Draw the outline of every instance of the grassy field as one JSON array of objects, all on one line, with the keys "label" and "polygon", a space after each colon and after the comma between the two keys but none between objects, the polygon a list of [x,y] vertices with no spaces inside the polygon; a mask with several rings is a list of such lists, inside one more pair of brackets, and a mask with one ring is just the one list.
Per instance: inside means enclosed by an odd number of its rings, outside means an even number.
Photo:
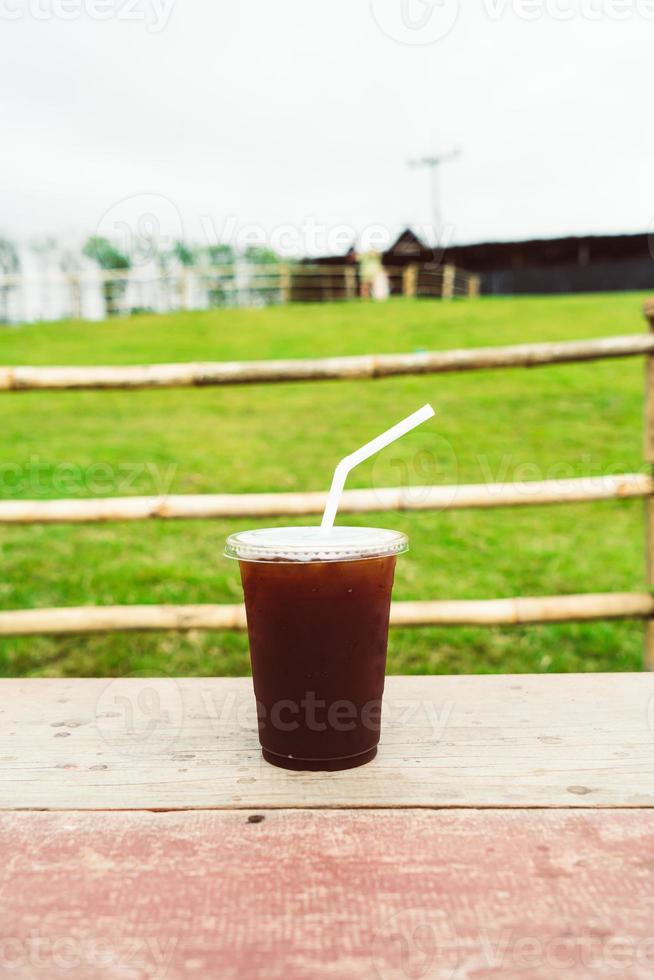
[{"label": "grassy field", "polygon": [[[104,496],[164,492],[189,493],[324,489],[339,458],[429,399],[439,418],[352,474],[349,486],[539,479],[642,470],[642,361],[631,360],[571,366],[386,380],[167,391],[2,394],[0,497]],[[267,358],[403,351],[603,336],[644,331],[639,294],[615,295],[438,302],[398,300],[383,304],[341,304],[144,316],[102,323],[64,322],[1,331],[0,364],[120,364],[198,359]],[[400,528],[410,534],[411,552],[398,563],[396,599],[462,598],[637,589],[644,587],[642,501],[508,510],[364,515],[347,521]],[[251,522],[218,520],[197,522],[144,522],[101,525],[0,527],[2,570],[0,606],[5,609],[79,604],[239,602],[238,568],[221,555],[226,534]],[[638,669],[642,658],[641,623],[599,623],[517,629],[421,629],[391,631],[389,671],[413,673]],[[247,641],[243,635],[195,633],[0,640],[0,675],[109,675],[140,671],[198,674],[247,674]]]}]

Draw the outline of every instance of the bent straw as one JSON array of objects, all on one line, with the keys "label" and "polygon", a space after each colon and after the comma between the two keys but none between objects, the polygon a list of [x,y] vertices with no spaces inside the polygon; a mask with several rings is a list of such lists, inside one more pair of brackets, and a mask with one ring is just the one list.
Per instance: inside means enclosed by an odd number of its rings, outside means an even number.
[{"label": "bent straw", "polygon": [[398,439],[417,426],[435,415],[434,409],[429,404],[425,405],[340,461],[335,469],[320,527],[321,532],[327,533],[332,530],[341,495],[349,472],[360,463]]}]

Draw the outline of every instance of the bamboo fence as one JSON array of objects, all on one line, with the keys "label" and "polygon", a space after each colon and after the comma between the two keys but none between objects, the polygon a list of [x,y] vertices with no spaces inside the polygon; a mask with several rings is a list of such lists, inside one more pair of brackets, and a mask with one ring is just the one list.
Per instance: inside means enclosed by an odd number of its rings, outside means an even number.
[{"label": "bamboo fence", "polygon": [[[637,593],[615,593],[506,598],[502,599],[395,602],[391,604],[391,625],[406,627],[430,625],[445,626],[478,625],[518,625],[631,618],[646,619],[654,615],[654,598],[649,592]],[[240,604],[226,605],[184,605],[89,606],[11,611],[0,612],[0,636],[17,636],[48,634],[58,635],[122,631],[201,630],[217,630],[226,629],[242,631],[246,629],[245,607]]]},{"label": "bamboo fence", "polygon": [[[650,472],[571,479],[483,485],[403,487],[345,491],[342,511],[457,509],[566,503],[641,497],[645,499],[647,574],[648,587],[654,588],[654,413],[654,299],[644,305],[650,330],[649,334],[589,340],[450,351],[311,360],[110,367],[5,368],[0,371],[0,389],[6,392],[64,389],[98,389],[258,383],[303,380],[373,378],[398,375],[540,366],[645,355],[645,459]],[[318,514],[324,508],[325,493],[262,493],[91,499],[0,501],[0,523],[43,523]],[[645,623],[645,668],[654,669],[654,596],[648,592],[502,598],[488,600],[400,602],[392,604],[392,626],[451,625],[510,625],[610,619],[642,619]],[[0,636],[60,634],[139,630],[245,629],[245,613],[242,605],[151,605],[19,610],[0,612]]]},{"label": "bamboo fence", "polygon": [[123,366],[72,367],[68,366],[44,367],[20,366],[0,368],[0,391],[61,390],[184,387],[327,380],[364,380],[409,375],[433,374],[519,367],[531,367],[652,354],[654,350],[654,335],[643,334],[589,340],[556,342],[401,354],[364,355],[316,359],[296,359],[261,361],[208,362]]},{"label": "bamboo fence", "polygon": [[[319,515],[323,512],[327,498],[327,492],[283,492],[274,493],[138,496],[111,498],[0,501],[0,524],[63,523],[80,523],[153,519],[201,519],[235,517],[257,517]],[[654,493],[654,477],[636,473],[567,479],[496,484],[411,486],[353,490],[344,490],[338,513],[363,513],[379,511],[444,510],[524,506],[645,497]]]}]

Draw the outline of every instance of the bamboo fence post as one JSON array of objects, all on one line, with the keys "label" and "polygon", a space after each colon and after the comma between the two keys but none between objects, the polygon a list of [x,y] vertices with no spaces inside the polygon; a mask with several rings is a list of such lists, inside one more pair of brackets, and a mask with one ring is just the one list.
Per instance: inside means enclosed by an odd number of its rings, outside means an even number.
[{"label": "bamboo fence post", "polygon": [[480,291],[480,277],[477,275],[468,275],[468,286],[467,293],[469,298],[475,299],[479,297]]},{"label": "bamboo fence post", "polygon": [[[645,359],[645,406],[644,429],[644,456],[648,465],[654,468],[654,355],[650,352]],[[645,548],[647,584],[650,589],[654,588],[654,497],[650,495],[645,500],[645,527],[646,533]],[[648,618],[645,623],[645,638],[644,669],[654,671],[654,619]],[[644,314],[648,321],[650,332],[654,334],[654,297],[644,303]]]},{"label": "bamboo fence post", "polygon": [[70,273],[67,278],[70,291],[71,301],[71,311],[73,319],[82,319],[81,285],[80,278],[76,273]]},{"label": "bamboo fence post", "polygon": [[281,301],[284,305],[290,301],[291,287],[291,281],[290,268],[288,264],[285,263],[280,266],[280,277]]},{"label": "bamboo fence post", "polygon": [[443,271],[441,297],[444,300],[450,300],[454,298],[456,269],[454,265],[450,264],[445,264]]},{"label": "bamboo fence post", "polygon": [[345,295],[348,300],[356,298],[357,293],[356,282],[356,269],[352,266],[346,266],[344,271],[345,291]]},{"label": "bamboo fence post", "polygon": [[190,309],[190,274],[188,268],[184,267],[181,272],[181,306],[182,310],[186,310]]},{"label": "bamboo fence post", "polygon": [[405,267],[402,274],[403,288],[403,295],[407,297],[415,297],[417,284],[417,267],[414,263]]}]

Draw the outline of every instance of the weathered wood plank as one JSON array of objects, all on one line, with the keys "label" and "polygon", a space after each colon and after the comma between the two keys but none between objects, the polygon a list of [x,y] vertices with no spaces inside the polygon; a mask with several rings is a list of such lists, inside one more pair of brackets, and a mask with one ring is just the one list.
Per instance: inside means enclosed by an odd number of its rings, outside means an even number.
[{"label": "weathered wood plank", "polygon": [[389,677],[387,682],[379,757],[365,767],[329,775],[280,771],[260,759],[250,678],[0,680],[0,808],[92,809],[96,808],[405,807],[561,807],[654,806],[654,674],[531,675],[458,677]]},{"label": "weathered wood plank", "polygon": [[19,979],[73,977],[77,980],[210,977],[268,980],[405,980],[408,976],[428,980],[550,980],[557,976],[583,980],[649,980],[654,973],[652,922],[654,886],[654,813],[650,811],[342,811],[295,811],[266,812],[6,814],[0,816],[0,853],[10,858],[0,863],[0,973]]},{"label": "weathered wood plank", "polygon": [[50,367],[14,366],[0,368],[0,391],[160,388],[346,379],[374,379],[386,377],[517,367],[529,367],[635,356],[654,352],[654,338],[647,335],[628,335],[594,339],[414,353],[363,355],[314,359],[294,359],[262,361],[206,362],[120,366],[54,366]]}]

